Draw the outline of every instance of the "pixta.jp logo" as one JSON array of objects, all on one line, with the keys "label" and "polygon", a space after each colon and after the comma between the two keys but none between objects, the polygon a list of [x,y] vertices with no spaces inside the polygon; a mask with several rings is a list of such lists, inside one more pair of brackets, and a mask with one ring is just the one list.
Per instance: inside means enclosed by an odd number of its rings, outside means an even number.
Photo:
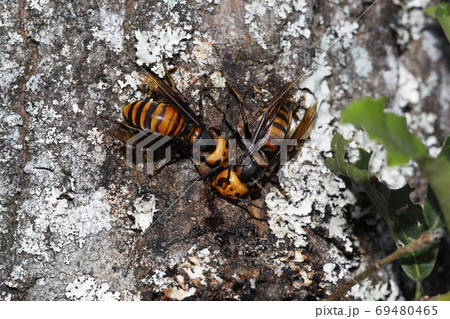
[{"label": "pixta.jp logo", "polygon": [[[146,165],[146,174],[152,175],[158,169],[162,167],[171,160],[171,147],[169,144],[165,149],[165,154],[164,158],[157,161],[155,159],[155,152],[160,148],[171,140],[171,136],[163,136],[157,133],[151,133],[150,129],[145,129],[135,135],[126,142],[126,165],[143,172]],[[133,162],[133,151],[134,147],[136,151],[135,166]],[[146,163],[144,163],[144,151],[146,155]]]},{"label": "pixta.jp logo", "polygon": [[[151,175],[171,161],[171,145],[167,143],[173,138],[169,136],[163,136],[158,133],[151,133],[150,129],[145,129],[135,135],[126,142],[126,165]],[[245,139],[241,141],[250,149],[246,149],[247,153],[246,157],[241,159],[239,163],[237,163],[236,139],[229,139],[227,142],[227,152],[226,165],[234,166],[238,164],[244,166],[248,164],[261,149],[264,148],[265,143],[258,143],[259,147],[250,147],[251,141]],[[276,156],[271,158],[283,165],[287,162],[288,156],[288,148],[297,145],[297,139],[270,139],[271,143],[277,146]],[[202,150],[207,146],[217,146],[217,139],[202,139],[194,142],[193,146],[192,155],[193,161],[200,164],[202,156]],[[276,162],[266,162],[264,157],[259,156],[259,165],[273,167]],[[159,156],[162,150],[158,153],[158,160],[155,156],[155,152],[165,146],[163,159]]]}]

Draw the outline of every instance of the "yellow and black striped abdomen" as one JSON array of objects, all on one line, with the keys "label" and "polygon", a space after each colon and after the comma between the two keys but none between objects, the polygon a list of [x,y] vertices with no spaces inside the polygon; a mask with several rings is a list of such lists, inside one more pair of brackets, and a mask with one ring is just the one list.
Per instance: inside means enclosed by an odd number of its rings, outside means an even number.
[{"label": "yellow and black striped abdomen", "polygon": [[182,129],[184,122],[184,116],[181,110],[173,106],[149,100],[141,100],[127,105],[122,110],[124,116],[128,123],[136,127],[143,129],[149,129],[153,133],[157,132],[164,136],[177,136]]},{"label": "yellow and black striped abdomen", "polygon": [[285,137],[288,131],[292,116],[292,112],[289,112],[286,105],[282,105],[280,109],[278,114],[271,125],[266,134],[267,137],[267,134],[269,139],[264,146],[272,150],[276,150],[278,146],[271,142],[271,140],[276,140],[278,145]]}]

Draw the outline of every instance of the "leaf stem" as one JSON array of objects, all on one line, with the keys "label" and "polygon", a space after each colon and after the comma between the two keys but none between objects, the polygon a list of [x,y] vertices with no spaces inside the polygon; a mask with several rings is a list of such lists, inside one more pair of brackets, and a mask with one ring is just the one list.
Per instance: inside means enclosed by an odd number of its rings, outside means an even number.
[{"label": "leaf stem", "polygon": [[350,290],[354,285],[358,284],[365,279],[386,265],[398,259],[408,253],[414,252],[430,246],[436,243],[436,236],[432,232],[426,231],[420,235],[418,239],[412,241],[407,245],[399,248],[391,254],[384,258],[378,261],[352,279],[348,280],[342,284],[338,286],[335,292],[323,300],[330,301],[337,300]]},{"label": "leaf stem", "polygon": [[422,284],[421,280],[418,280],[416,283],[416,288],[414,300],[419,300],[422,296]]}]

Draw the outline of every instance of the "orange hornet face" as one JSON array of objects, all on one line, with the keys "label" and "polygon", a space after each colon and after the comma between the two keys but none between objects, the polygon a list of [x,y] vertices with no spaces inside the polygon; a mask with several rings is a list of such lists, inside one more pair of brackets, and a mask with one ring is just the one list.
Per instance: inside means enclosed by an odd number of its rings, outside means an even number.
[{"label": "orange hornet face", "polygon": [[246,186],[239,179],[238,175],[231,169],[229,180],[227,180],[229,170],[225,168],[221,173],[217,175],[215,179],[212,183],[212,187],[218,191],[221,195],[227,198],[236,199],[243,196],[247,194],[248,190]]}]

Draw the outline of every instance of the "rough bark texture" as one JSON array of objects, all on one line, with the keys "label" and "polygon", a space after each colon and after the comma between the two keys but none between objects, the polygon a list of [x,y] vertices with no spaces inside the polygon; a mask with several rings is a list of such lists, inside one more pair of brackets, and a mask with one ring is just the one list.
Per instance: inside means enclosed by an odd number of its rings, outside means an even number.
[{"label": "rough bark texture", "polygon": [[[162,49],[168,56],[168,63],[177,67],[173,74],[176,84],[195,107],[203,73],[209,75],[215,86],[212,93],[224,108],[229,102],[229,112],[242,130],[236,101],[223,84],[224,75],[247,101],[249,118],[254,118],[259,108],[288,80],[295,80],[334,42],[371,3],[357,1],[253,0],[75,1],[1,1],[0,130],[1,165],[0,172],[0,299],[54,300],[69,299],[160,299],[317,300],[329,293],[339,280],[392,251],[394,245],[381,219],[355,204],[356,200],[345,184],[325,168],[323,158],[330,155],[329,142],[334,132],[342,131],[362,145],[381,151],[354,129],[338,125],[339,110],[354,99],[365,96],[387,95],[391,111],[406,115],[410,126],[435,154],[449,131],[449,46],[436,22],[424,17],[421,10],[430,1],[378,1],[357,23],[357,29],[347,33],[327,53],[321,62],[329,71],[318,90],[323,100],[315,135],[279,174],[281,187],[294,199],[287,202],[269,183],[265,185],[269,222],[255,219],[247,211],[211,194],[210,188],[202,182],[191,183],[198,176],[190,160],[181,160],[165,167],[155,177],[126,166],[121,142],[114,138],[123,106],[143,96],[130,75],[145,68],[137,65],[135,31],[149,31],[148,50],[158,60]],[[395,264],[351,291],[347,299],[397,299],[411,296],[411,283]],[[423,198],[424,183],[413,166],[387,170],[381,153],[373,167],[389,185],[398,186],[408,181],[419,187],[418,198]],[[424,283],[425,293],[435,294],[448,291],[442,276],[448,276],[448,243],[443,243],[435,274]],[[140,213],[147,214],[154,212],[153,225],[141,233],[135,223]],[[221,115],[211,106],[206,104],[205,121],[209,125],[221,125]],[[301,94],[296,85],[294,95]]]}]

